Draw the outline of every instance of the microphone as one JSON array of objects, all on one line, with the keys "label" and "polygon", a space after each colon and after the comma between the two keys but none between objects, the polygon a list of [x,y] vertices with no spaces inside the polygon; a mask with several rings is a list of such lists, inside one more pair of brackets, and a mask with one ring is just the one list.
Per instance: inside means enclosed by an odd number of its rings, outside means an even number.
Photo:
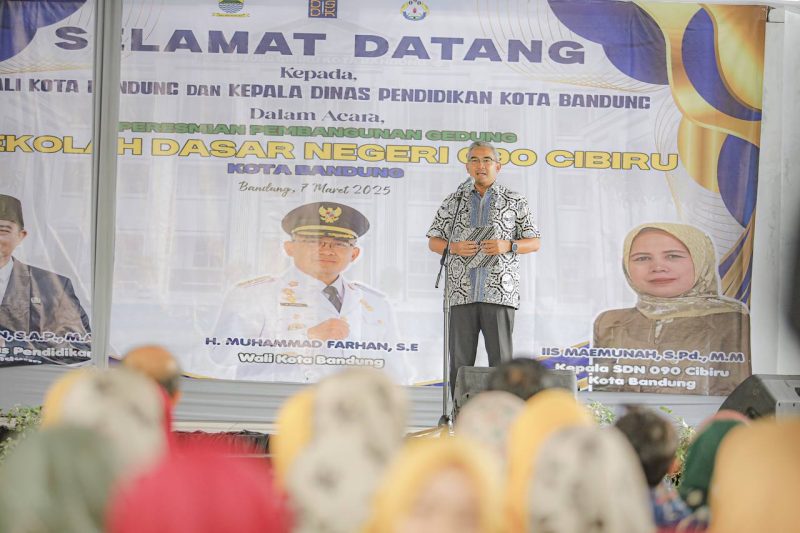
[{"label": "microphone", "polygon": [[473,181],[472,177],[469,177],[464,181],[457,187],[456,192],[457,193],[461,192],[462,193],[466,190],[472,187],[474,182]]}]

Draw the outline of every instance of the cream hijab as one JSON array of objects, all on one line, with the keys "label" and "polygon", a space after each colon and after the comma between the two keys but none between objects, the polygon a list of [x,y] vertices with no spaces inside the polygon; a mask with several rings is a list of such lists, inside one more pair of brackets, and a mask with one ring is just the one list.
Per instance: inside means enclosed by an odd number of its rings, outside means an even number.
[{"label": "cream hijab", "polygon": [[[628,283],[639,296],[635,307],[649,319],[658,320],[689,317],[695,317],[734,312],[748,315],[746,307],[740,302],[720,295],[715,251],[710,238],[696,227],[684,224],[655,222],[641,225],[630,231],[625,239],[623,249],[623,270]],[[660,230],[669,234],[684,244],[688,250],[694,264],[695,282],[692,288],[683,295],[669,298],[652,296],[641,292],[634,287],[629,272],[629,257],[633,241],[639,234],[648,229]]]},{"label": "cream hijab", "polygon": [[367,368],[351,368],[327,377],[315,385],[309,396],[300,398],[281,413],[279,432],[285,433],[275,452],[283,457],[276,465],[276,471],[287,492],[296,511],[295,533],[349,533],[360,530],[369,515],[371,502],[384,471],[395,454],[401,447],[406,425],[407,401],[405,392],[380,371]]},{"label": "cream hijab", "polygon": [[616,428],[582,427],[577,426],[563,429],[550,436],[542,445],[528,492],[529,504],[529,531],[539,533],[656,533],[647,484],[638,458],[628,441]]},{"label": "cream hijab", "polygon": [[506,502],[508,513],[508,531],[515,533],[523,533],[528,530],[528,504],[527,489],[531,479],[536,479],[535,467],[542,445],[554,433],[565,428],[577,426],[593,426],[594,422],[588,411],[566,390],[552,388],[538,393],[530,398],[511,426],[508,438],[508,457],[506,487]]},{"label": "cream hijab", "polygon": [[503,391],[484,391],[471,399],[458,414],[455,430],[457,435],[474,441],[493,453],[498,460],[498,465],[505,466],[508,449],[508,436],[510,428],[515,419],[524,408],[525,402],[513,394]]},{"label": "cream hijab", "polygon": [[60,401],[58,413],[53,413],[55,425],[83,427],[93,429],[107,438],[126,469],[127,474],[148,468],[167,451],[167,437],[164,420],[165,416],[164,397],[161,390],[153,381],[134,371],[122,367],[101,371],[87,371],[74,377],[68,373]]}]

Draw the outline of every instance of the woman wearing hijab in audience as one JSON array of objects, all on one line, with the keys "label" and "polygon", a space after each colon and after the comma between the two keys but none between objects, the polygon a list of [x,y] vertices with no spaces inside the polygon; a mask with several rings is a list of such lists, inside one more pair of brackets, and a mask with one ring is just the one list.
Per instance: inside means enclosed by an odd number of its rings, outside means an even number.
[{"label": "woman wearing hijab in audience", "polygon": [[470,399],[460,412],[456,421],[455,431],[457,435],[473,440],[492,452],[501,468],[505,466],[508,449],[508,435],[512,423],[525,406],[525,401],[510,393],[502,391],[485,391]]},{"label": "woman wearing hijab in audience", "polygon": [[[696,394],[727,395],[750,374],[750,348],[749,317],[747,309],[740,301],[720,295],[715,249],[709,237],[694,226],[671,223],[647,223],[633,229],[626,237],[623,248],[623,272],[628,283],[639,297],[633,308],[607,310],[595,319],[593,347],[655,350],[659,352],[698,351],[700,356],[708,356],[713,352],[724,353],[725,358],[713,361],[713,369],[718,373],[705,375],[685,373],[688,368],[708,365],[695,358],[648,363],[681,369],[681,375],[657,379],[664,383],[637,385],[628,384],[595,386],[595,390],[631,391],[657,393],[676,393],[690,391]],[[647,365],[646,359],[614,359],[618,364]],[[742,361],[727,359],[729,354],[741,354]],[[669,385],[667,381],[685,381],[686,385]],[[627,380],[630,374],[607,374]]]},{"label": "woman wearing hijab in audience", "polygon": [[721,445],[716,458],[715,472],[710,497],[711,522],[709,533],[752,533],[756,532],[785,533],[800,533],[800,524],[797,507],[800,502],[800,452],[797,447],[800,440],[800,417],[781,419],[761,419],[748,426],[741,426],[732,430]]},{"label": "woman wearing hijab in audience", "polygon": [[124,369],[118,368],[105,371],[94,371],[75,381],[64,394],[60,406],[60,415],[54,423],[60,425],[87,427],[107,437],[123,463],[132,471],[144,468],[151,464],[167,450],[167,441],[165,418],[164,394],[154,383],[137,373]]},{"label": "woman wearing hijab in audience", "polygon": [[703,531],[707,528],[710,517],[708,505],[708,499],[715,468],[715,459],[720,445],[732,429],[745,423],[739,417],[731,416],[730,412],[726,411],[717,414],[704,423],[687,450],[686,457],[679,487],[679,494],[692,511],[691,515],[680,522],[676,530],[680,532]]},{"label": "woman wearing hijab in audience", "polygon": [[131,480],[117,491],[110,505],[108,533],[289,533],[290,521],[283,498],[273,488],[273,482],[269,469],[262,459],[235,456],[236,450],[218,443],[186,443],[179,452],[164,456],[153,468]]},{"label": "woman wearing hijab in audience", "polygon": [[352,368],[329,377],[317,384],[314,396],[311,439],[308,445],[300,451],[286,475],[286,489],[296,512],[296,532],[312,532],[351,533],[360,529],[369,514],[370,503],[384,471],[392,457],[401,446],[405,430],[406,402],[403,391],[389,380],[383,373],[370,369]]},{"label": "woman wearing hijab in audience", "polygon": [[569,427],[552,434],[542,446],[537,459],[534,473],[526,495],[529,501],[528,531],[535,533],[652,533],[656,530],[649,501],[647,484],[635,453],[624,436],[616,428],[580,427]]},{"label": "woman wearing hijab in audience", "polygon": [[279,410],[276,421],[276,433],[271,436],[269,445],[276,481],[281,487],[285,487],[285,482],[287,474],[298,455],[308,444],[312,437],[312,421],[314,401],[314,386],[308,387],[288,398]]},{"label": "woman wearing hijab in audience", "polygon": [[54,427],[33,433],[26,438],[22,446],[18,446],[0,467],[0,533],[101,533],[105,531],[105,518],[108,495],[122,466],[113,451],[112,446],[104,437],[89,429],[69,427]]},{"label": "woman wearing hijab in audience", "polygon": [[419,439],[409,442],[394,460],[381,485],[374,502],[372,516],[363,532],[368,533],[500,533],[504,531],[501,500],[495,467],[490,466],[494,459],[489,453],[472,442],[458,437],[453,438]]},{"label": "woman wearing hijab in audience", "polygon": [[370,437],[371,444],[382,449],[385,453],[392,453],[398,449],[398,444],[406,431],[407,401],[404,391],[393,383],[383,372],[369,368],[350,368],[318,383],[314,409],[314,435],[326,435],[332,433],[360,434]]},{"label": "woman wearing hijab in audience", "polygon": [[506,501],[508,508],[509,531],[513,533],[523,533],[529,530],[526,526],[528,518],[527,505],[528,501],[527,492],[530,480],[535,476],[534,465],[540,449],[544,441],[555,432],[561,429],[574,426],[593,426],[593,420],[588,411],[575,400],[572,394],[563,389],[547,389],[530,398],[521,412],[512,425],[509,435],[509,444],[506,491]]},{"label": "woman wearing hijab in audience", "polygon": [[64,395],[80,380],[91,375],[95,372],[99,372],[93,367],[83,367],[66,372],[56,379],[47,390],[43,402],[42,409],[41,428],[47,428],[56,425],[62,417],[62,408]]}]

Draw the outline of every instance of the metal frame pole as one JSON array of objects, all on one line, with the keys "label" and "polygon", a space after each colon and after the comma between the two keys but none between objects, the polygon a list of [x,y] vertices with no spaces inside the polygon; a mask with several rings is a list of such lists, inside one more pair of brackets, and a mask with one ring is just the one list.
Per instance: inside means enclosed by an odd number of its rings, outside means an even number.
[{"label": "metal frame pole", "polygon": [[449,281],[449,277],[447,272],[450,255],[449,251],[446,257],[444,266],[445,274],[445,281],[443,301],[443,318],[444,322],[443,329],[444,336],[443,345],[443,383],[442,414],[438,423],[439,426],[449,425],[451,421],[450,412],[448,409],[448,400],[450,387],[449,380],[450,355],[449,346],[450,314],[450,305],[448,297]]},{"label": "metal frame pole", "polygon": [[96,0],[93,78],[92,185],[92,303],[91,308],[92,342],[92,361],[98,368],[107,368],[113,280],[117,165],[117,125],[119,117],[122,0]]}]

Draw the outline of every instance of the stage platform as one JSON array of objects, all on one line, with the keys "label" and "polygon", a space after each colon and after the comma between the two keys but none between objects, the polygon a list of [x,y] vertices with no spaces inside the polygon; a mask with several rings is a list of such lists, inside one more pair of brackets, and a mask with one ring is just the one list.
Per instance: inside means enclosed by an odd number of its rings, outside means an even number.
[{"label": "stage platform", "polygon": [[[271,433],[278,408],[286,398],[306,386],[301,384],[266,383],[186,378],[182,385],[184,393],[175,413],[175,427],[179,430],[230,431],[247,430]],[[624,404],[638,404],[657,408],[662,406],[671,409],[673,414],[684,418],[688,424],[695,426],[718,409],[726,397],[712,396],[652,394],[580,392],[577,397],[585,404],[595,400],[620,413]],[[16,404],[32,406],[41,405],[45,392],[52,382],[67,369],[62,367],[42,366],[4,368],[0,376],[0,408],[7,409]],[[407,387],[410,400],[409,431],[435,426],[442,413],[442,388],[435,386],[425,387]]]}]

